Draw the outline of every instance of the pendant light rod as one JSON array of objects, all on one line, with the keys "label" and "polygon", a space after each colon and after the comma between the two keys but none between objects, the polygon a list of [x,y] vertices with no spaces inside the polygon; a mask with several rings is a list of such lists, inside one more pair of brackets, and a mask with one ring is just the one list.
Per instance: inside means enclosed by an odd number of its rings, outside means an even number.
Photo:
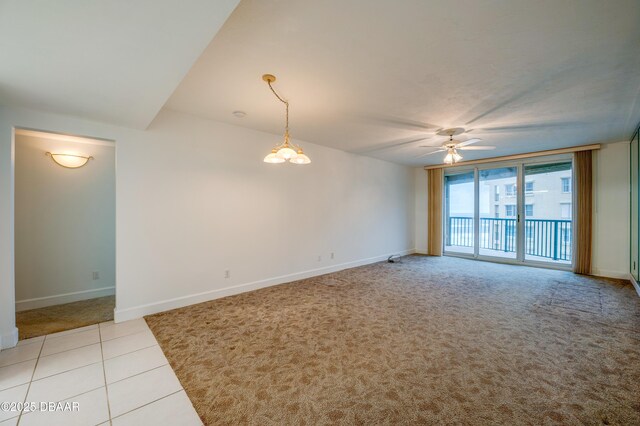
[{"label": "pendant light rod", "polygon": [[270,89],[276,97],[276,98],[286,105],[286,117],[285,130],[288,134],[289,126],[289,102],[281,97],[275,90],[272,86],[272,83],[276,81],[276,76],[269,74],[265,74],[262,78],[268,85]]}]

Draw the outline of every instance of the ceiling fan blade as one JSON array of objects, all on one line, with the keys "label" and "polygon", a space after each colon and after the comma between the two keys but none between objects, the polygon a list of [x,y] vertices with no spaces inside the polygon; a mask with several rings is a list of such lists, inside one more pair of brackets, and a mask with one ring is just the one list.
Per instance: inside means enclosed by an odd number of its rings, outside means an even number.
[{"label": "ceiling fan blade", "polygon": [[545,129],[562,129],[574,126],[583,126],[588,123],[582,122],[551,122],[547,123],[538,123],[524,124],[505,126],[498,126],[475,129],[477,133],[511,132],[528,131],[537,131]]},{"label": "ceiling fan blade", "polygon": [[432,146],[430,145],[421,145],[418,147],[423,148],[429,148],[441,150],[445,150],[444,149],[441,145]]},{"label": "ceiling fan blade", "polygon": [[414,158],[419,158],[423,157],[437,153],[441,152],[445,152],[447,150],[442,149],[440,150],[439,150],[422,154]]},{"label": "ceiling fan blade", "polygon": [[492,150],[497,148],[494,146],[470,146],[464,147],[457,147],[457,149],[464,150]]},{"label": "ceiling fan blade", "polygon": [[459,143],[456,146],[456,148],[462,147],[476,143],[482,141],[482,139],[477,138],[473,138]]},{"label": "ceiling fan blade", "polygon": [[426,135],[418,137],[414,137],[397,140],[384,143],[377,146],[371,147],[367,147],[363,149],[357,150],[351,151],[355,153],[361,154],[379,151],[397,148],[405,145],[410,144],[424,140],[428,139],[432,136]]},{"label": "ceiling fan blade", "polygon": [[441,126],[426,122],[390,116],[374,114],[368,114],[366,115],[358,115],[354,116],[360,121],[372,125],[382,126],[403,129],[403,130],[426,131],[433,131],[435,134],[435,130],[440,128]]}]

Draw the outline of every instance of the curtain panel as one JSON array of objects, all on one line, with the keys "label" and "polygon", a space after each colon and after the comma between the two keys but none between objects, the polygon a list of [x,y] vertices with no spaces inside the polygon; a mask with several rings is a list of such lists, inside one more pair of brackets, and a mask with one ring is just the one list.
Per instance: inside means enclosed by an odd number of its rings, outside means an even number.
[{"label": "curtain panel", "polygon": [[592,154],[592,150],[582,151],[574,153],[574,171],[575,181],[574,188],[576,192],[576,210],[574,240],[574,272],[580,274],[591,274],[592,252],[592,232],[593,190],[592,175],[593,171]]},{"label": "curtain panel", "polygon": [[443,170],[442,168],[428,170],[428,239],[427,254],[434,256],[442,256],[442,208],[443,186]]}]

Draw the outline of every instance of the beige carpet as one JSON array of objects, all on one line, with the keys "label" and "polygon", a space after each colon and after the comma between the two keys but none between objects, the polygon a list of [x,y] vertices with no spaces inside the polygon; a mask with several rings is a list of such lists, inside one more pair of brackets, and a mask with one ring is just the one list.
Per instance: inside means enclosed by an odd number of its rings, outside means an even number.
[{"label": "beige carpet", "polygon": [[640,300],[629,282],[599,279],[563,272],[458,259],[411,256],[396,264],[380,263],[230,297],[147,317],[149,324],[205,424],[302,425],[329,424],[507,424],[589,424],[640,425]]},{"label": "beige carpet", "polygon": [[19,339],[21,340],[48,334],[67,330],[112,320],[115,306],[115,296],[108,296],[97,298],[65,304],[25,311],[16,313],[16,325],[19,331]]}]

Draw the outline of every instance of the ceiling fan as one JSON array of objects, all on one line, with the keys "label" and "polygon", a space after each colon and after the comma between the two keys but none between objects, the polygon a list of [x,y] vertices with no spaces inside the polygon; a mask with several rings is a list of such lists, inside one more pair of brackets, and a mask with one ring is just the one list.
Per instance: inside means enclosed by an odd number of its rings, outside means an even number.
[{"label": "ceiling fan", "polygon": [[454,128],[450,129],[445,129],[437,133],[440,135],[446,135],[450,138],[439,146],[434,146],[422,145],[421,148],[435,148],[436,151],[429,152],[418,156],[418,158],[441,152],[447,152],[443,160],[445,164],[453,164],[460,161],[463,157],[458,152],[458,150],[492,150],[496,148],[495,146],[469,146],[481,141],[483,139],[474,138],[463,141],[454,140],[453,137],[454,136],[464,133],[466,129],[460,128]]}]

